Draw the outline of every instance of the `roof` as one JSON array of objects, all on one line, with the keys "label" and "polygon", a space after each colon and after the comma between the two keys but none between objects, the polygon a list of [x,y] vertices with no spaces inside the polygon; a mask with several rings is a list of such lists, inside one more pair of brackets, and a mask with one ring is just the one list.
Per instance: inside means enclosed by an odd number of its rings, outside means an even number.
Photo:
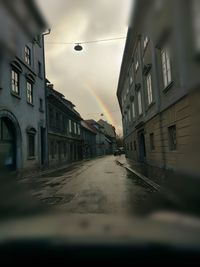
[{"label": "roof", "polygon": [[97,133],[96,129],[87,123],[86,121],[82,120],[81,123],[82,127],[83,127],[94,134],[98,134]]},{"label": "roof", "polygon": [[75,106],[71,101],[67,100],[63,94],[53,88],[51,84],[47,84],[48,95],[52,95],[59,101],[67,108],[74,113],[77,117],[81,118],[81,116],[74,108]]},{"label": "roof", "polygon": [[108,136],[114,138],[116,137],[115,129],[116,128],[107,122],[101,119],[97,122],[104,128],[104,133]]},{"label": "roof", "polygon": [[[91,128],[97,132],[102,132],[102,127],[99,123],[92,119],[88,120],[84,120],[90,125]],[[96,125],[100,128],[98,130],[94,125]]]}]

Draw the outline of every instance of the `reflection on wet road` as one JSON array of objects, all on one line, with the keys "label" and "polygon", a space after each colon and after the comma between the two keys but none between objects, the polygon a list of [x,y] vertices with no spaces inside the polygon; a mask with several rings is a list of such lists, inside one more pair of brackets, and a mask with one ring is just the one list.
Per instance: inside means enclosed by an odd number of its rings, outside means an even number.
[{"label": "reflection on wet road", "polygon": [[35,178],[31,184],[31,194],[47,207],[55,208],[64,212],[76,213],[117,214],[125,213],[128,214],[141,214],[153,209],[154,210],[161,206],[162,208],[169,204],[159,196],[159,192],[154,191],[146,185],[138,178],[124,169],[116,163],[115,157],[111,156],[107,156],[105,157],[83,162],[69,169],[55,172],[51,174]]},{"label": "reflection on wet road", "polygon": [[44,204],[66,212],[77,213],[116,214],[124,213],[129,214],[141,213],[146,210],[147,202],[149,206],[149,199],[153,199],[157,193],[147,186],[138,178],[133,175],[117,164],[113,156],[106,156],[106,157],[84,162],[69,170],[55,172],[55,173],[36,178],[32,189],[32,194]]}]

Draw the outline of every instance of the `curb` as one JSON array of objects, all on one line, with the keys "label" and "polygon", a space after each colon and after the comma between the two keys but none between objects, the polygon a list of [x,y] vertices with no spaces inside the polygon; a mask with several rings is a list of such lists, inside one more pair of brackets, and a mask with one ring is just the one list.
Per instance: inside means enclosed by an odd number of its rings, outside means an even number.
[{"label": "curb", "polygon": [[166,198],[167,199],[171,201],[177,205],[178,207],[182,207],[182,201],[173,193],[167,190],[154,182],[147,177],[136,171],[128,166],[128,164],[124,163],[122,163],[118,160],[116,160],[116,163],[127,170],[128,171],[132,173],[142,180],[149,186],[155,190],[158,191],[163,194]]},{"label": "curb", "polygon": [[41,176],[51,174],[55,172],[60,171],[67,169],[68,169],[81,163],[83,163],[86,161],[84,160],[80,161],[74,162],[73,163],[61,166],[56,168],[55,166],[55,168],[43,170],[31,173],[32,174],[23,175],[19,175],[18,178],[20,180],[25,180],[30,178],[34,178],[34,176]]},{"label": "curb", "polygon": [[34,178],[34,176],[41,176],[51,174],[58,171],[66,170],[70,168],[86,162],[94,160],[99,158],[103,158],[105,156],[98,156],[98,157],[86,159],[81,160],[66,164],[67,165],[63,165],[56,167],[57,166],[51,168],[47,168],[44,170],[40,170],[27,174],[18,174],[18,177],[16,177],[20,180],[23,180],[31,178]]},{"label": "curb", "polygon": [[141,179],[148,185],[154,189],[158,191],[160,191],[162,189],[160,185],[157,184],[151,180],[147,177],[138,172],[131,168],[126,164],[124,162],[124,164],[122,163],[118,160],[116,160],[117,164],[121,166],[122,167],[123,167],[127,170],[131,172],[135,175]]}]

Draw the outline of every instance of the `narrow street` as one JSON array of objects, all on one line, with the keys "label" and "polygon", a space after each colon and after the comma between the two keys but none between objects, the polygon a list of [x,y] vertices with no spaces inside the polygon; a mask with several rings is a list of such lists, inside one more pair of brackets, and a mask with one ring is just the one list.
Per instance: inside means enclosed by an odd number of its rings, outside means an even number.
[{"label": "narrow street", "polygon": [[95,214],[132,214],[141,213],[146,210],[151,200],[154,199],[157,193],[143,183],[139,178],[128,172],[122,167],[117,165],[115,156],[108,156],[101,158],[99,158],[81,163],[70,169],[60,171],[40,177],[36,177],[33,184],[31,184],[31,194],[46,206],[62,210],[62,212],[77,213],[82,213],[87,214],[91,213]]}]

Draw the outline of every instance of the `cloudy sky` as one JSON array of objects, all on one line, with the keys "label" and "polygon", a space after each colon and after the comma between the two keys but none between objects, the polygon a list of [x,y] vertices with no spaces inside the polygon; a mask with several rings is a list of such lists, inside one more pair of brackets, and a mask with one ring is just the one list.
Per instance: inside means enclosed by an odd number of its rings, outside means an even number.
[{"label": "cloudy sky", "polygon": [[[79,42],[122,37],[126,36],[131,3],[131,0],[37,0],[38,4],[41,8],[44,15],[52,31],[45,39],[46,53],[46,68],[47,78],[54,84],[55,88],[64,94],[66,98],[72,101],[76,106],[77,111],[80,112],[83,118],[88,119],[92,118],[96,120],[102,118],[113,124],[116,128],[119,134],[121,131],[121,116],[116,96],[117,85],[122,57],[125,43],[125,39],[115,41],[87,44],[82,45],[84,48],[82,52],[75,52],[72,45],[61,44],[64,43],[74,43]],[[100,116],[104,113],[104,117]]]}]

